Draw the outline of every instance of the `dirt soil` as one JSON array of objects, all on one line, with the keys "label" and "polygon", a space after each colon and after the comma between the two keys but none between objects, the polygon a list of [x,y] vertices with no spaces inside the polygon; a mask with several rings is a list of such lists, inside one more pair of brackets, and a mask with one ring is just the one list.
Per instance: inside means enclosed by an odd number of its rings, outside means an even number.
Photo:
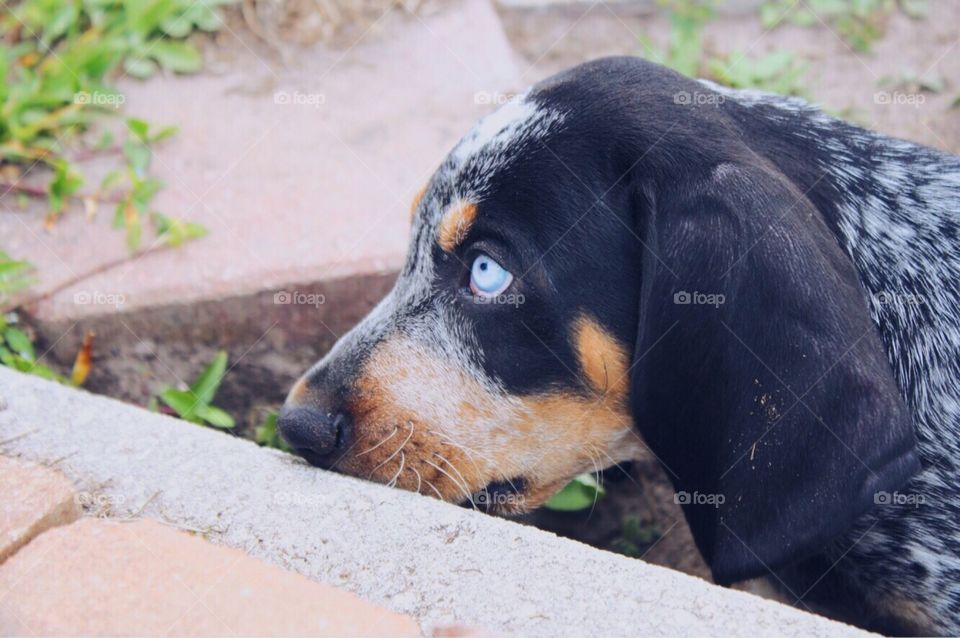
[{"label": "dirt soil", "polygon": [[[735,10],[720,13],[703,29],[704,54],[722,57],[738,50],[757,57],[776,51],[793,51],[809,66],[803,81],[808,97],[828,111],[884,133],[956,153],[960,151],[960,109],[950,106],[960,94],[960,2],[927,2],[928,17],[917,21],[901,13],[890,14],[884,22],[885,35],[873,45],[871,53],[857,53],[830,27],[823,23],[807,28],[787,24],[767,31],[748,2],[725,3]],[[576,2],[564,7],[500,10],[509,39],[523,61],[524,78],[534,82],[556,72],[591,59],[613,55],[639,55],[658,61],[639,39],[645,35],[657,48],[665,46],[669,31],[668,17],[645,2],[633,3]],[[915,91],[895,81],[904,75],[923,77],[940,76],[945,85],[941,92],[922,92],[922,103],[886,104],[878,92]]]}]

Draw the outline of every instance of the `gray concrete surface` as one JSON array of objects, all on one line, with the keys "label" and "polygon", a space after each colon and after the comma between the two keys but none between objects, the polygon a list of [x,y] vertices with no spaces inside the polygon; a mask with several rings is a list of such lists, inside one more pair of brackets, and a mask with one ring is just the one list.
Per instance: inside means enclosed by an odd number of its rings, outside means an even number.
[{"label": "gray concrete surface", "polygon": [[439,623],[457,622],[517,636],[855,636],[863,632],[749,594],[723,589],[677,572],[598,550],[533,529],[412,494],[317,470],[290,456],[256,447],[252,443],[104,398],[15,373],[0,366],[0,453],[55,465],[85,492],[89,513],[117,517],[149,517],[195,531],[215,542],[239,548],[316,580],[348,589],[367,599],[416,617],[426,632]]}]

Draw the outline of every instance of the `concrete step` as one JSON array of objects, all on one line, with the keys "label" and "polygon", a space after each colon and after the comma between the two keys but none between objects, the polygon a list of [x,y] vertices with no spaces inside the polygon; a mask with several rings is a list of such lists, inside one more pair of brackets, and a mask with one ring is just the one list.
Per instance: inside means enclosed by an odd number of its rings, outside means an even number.
[{"label": "concrete step", "polygon": [[214,543],[234,547],[316,581],[347,589],[370,601],[416,618],[425,632],[440,624],[461,624],[521,636],[675,636],[679,635],[780,636],[864,636],[864,632],[753,595],[717,587],[697,578],[562,539],[548,533],[416,495],[310,467],[297,458],[210,430],[0,368],[0,398],[9,406],[0,413],[0,440],[5,454],[39,462],[52,462],[82,490],[98,496],[93,501],[110,505],[101,515],[120,517],[141,516],[196,530]]}]

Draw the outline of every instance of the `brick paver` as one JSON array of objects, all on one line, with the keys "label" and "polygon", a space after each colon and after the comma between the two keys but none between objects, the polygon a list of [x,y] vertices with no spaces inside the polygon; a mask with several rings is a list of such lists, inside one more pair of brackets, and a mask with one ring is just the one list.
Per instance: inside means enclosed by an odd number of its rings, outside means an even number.
[{"label": "brick paver", "polygon": [[60,474],[41,466],[0,455],[0,564],[35,536],[52,527],[68,523],[76,519],[79,509],[75,501],[71,483]]},{"label": "brick paver", "polygon": [[268,636],[420,636],[415,620],[370,604],[347,592],[315,582],[252,557],[236,549],[215,545],[195,535],[151,521],[121,522],[87,518],[40,535],[0,567],[0,635],[168,635],[209,636],[245,635]]}]

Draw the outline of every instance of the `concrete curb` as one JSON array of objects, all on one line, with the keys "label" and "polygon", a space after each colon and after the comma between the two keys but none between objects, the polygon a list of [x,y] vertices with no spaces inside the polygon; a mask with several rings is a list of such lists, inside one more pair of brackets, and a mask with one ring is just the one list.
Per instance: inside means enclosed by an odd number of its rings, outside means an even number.
[{"label": "concrete curb", "polygon": [[684,574],[585,546],[547,533],[415,495],[314,469],[289,456],[207,429],[0,368],[0,436],[0,453],[52,464],[109,509],[98,513],[119,517],[142,516],[200,531],[212,541],[235,547],[313,579],[350,590],[371,601],[416,617],[427,632],[438,623],[458,623],[522,636],[674,636],[678,635],[781,636],[864,636],[859,630],[747,594],[720,588]]}]

